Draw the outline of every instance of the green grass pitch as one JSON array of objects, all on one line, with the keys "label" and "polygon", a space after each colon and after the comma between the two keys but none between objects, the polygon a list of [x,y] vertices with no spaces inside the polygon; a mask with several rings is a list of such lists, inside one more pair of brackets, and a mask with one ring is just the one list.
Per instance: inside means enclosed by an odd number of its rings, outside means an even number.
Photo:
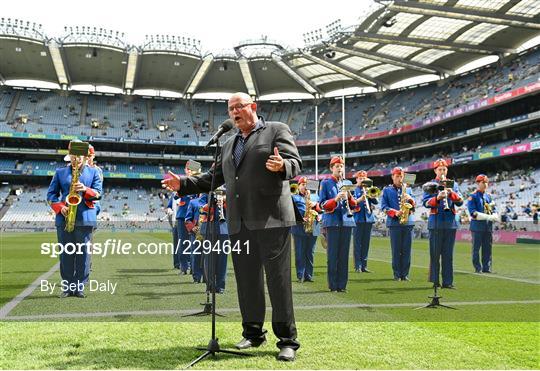
[{"label": "green grass pitch", "polygon": [[[432,291],[427,280],[429,254],[426,241],[414,240],[411,282],[392,281],[389,240],[375,237],[371,244],[369,268],[375,272],[370,274],[353,272],[351,256],[348,290],[346,294],[328,292],[326,282],[326,255],[321,246],[317,247],[314,283],[292,283],[299,338],[302,345],[296,362],[289,364],[275,361],[275,340],[268,322],[269,340],[267,346],[249,351],[254,357],[239,358],[222,355],[199,364],[196,368],[239,369],[491,369],[540,369],[540,249],[532,245],[494,245],[494,276],[472,274],[469,243],[457,243],[454,259],[456,290],[442,290],[443,302],[455,306],[457,310],[414,309],[427,301]],[[201,309],[199,304],[205,299],[204,286],[191,283],[190,276],[179,276],[173,268],[171,256],[130,254],[122,256],[93,257],[92,279],[118,283],[115,295],[105,292],[89,292],[86,299],[57,299],[58,290],[52,295],[37,288],[14,307],[0,322],[0,369],[85,369],[114,368],[161,369],[182,368],[201,353],[193,347],[206,345],[210,335],[210,317],[181,317]],[[40,276],[51,269],[58,260],[40,254],[40,243],[55,242],[55,233],[0,233],[0,307],[7,304]],[[217,333],[222,347],[229,348],[242,337],[232,264],[229,259],[226,293],[218,296],[218,310],[227,316],[218,320]],[[169,241],[169,233],[115,233],[97,232],[95,242],[113,238],[132,243]],[[56,270],[48,279],[51,283],[61,280]]]}]

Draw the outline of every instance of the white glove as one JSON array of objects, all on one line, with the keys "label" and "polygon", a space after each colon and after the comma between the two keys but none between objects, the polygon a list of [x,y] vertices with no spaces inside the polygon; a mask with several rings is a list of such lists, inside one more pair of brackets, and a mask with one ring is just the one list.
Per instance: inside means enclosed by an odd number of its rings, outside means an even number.
[{"label": "white glove", "polygon": [[492,215],[479,212],[476,212],[475,215],[475,220],[483,220],[495,222],[495,221],[499,221],[500,219],[498,214],[492,214]]},{"label": "white glove", "polygon": [[169,208],[166,209],[166,213],[169,217],[170,216],[173,214],[173,210]]}]

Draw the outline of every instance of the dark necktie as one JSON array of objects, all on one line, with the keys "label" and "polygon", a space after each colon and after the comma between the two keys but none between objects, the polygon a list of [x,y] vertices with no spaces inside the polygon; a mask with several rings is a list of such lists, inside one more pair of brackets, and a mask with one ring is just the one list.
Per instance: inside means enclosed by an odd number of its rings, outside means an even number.
[{"label": "dark necktie", "polygon": [[244,139],[241,137],[239,137],[236,142],[235,148],[234,149],[234,153],[233,155],[234,159],[235,167],[239,167],[238,166],[244,150],[244,144],[245,146]]}]

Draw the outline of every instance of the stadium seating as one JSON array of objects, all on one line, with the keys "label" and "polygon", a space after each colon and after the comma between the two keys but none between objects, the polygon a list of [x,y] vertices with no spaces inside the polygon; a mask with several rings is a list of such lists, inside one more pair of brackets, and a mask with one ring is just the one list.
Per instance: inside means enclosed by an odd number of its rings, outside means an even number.
[{"label": "stadium seating", "polygon": [[[148,139],[206,140],[222,121],[228,118],[225,102],[209,102],[198,100],[188,101],[173,101],[147,100],[136,97],[121,97],[69,94],[59,94],[52,92],[22,91],[13,119],[27,114],[29,122],[25,125],[12,125],[0,124],[0,129],[33,133],[85,135]],[[346,136],[358,135],[396,128],[466,104],[493,95],[536,81],[540,78],[540,49],[514,59],[504,66],[493,66],[465,75],[452,77],[440,85],[434,83],[418,87],[368,95],[357,98],[346,98]],[[259,113],[268,120],[287,123],[297,139],[314,139],[314,109],[311,101],[279,103],[261,102]],[[341,136],[341,99],[329,98],[318,105],[320,139]],[[6,116],[12,101],[13,91],[5,87],[0,93],[0,122]],[[162,133],[156,127],[162,121],[170,127]],[[98,129],[89,127],[93,119],[101,123]],[[81,112],[84,98],[87,102],[86,112]],[[84,126],[80,126],[82,114]],[[153,122],[148,122],[151,116]]]},{"label": "stadium seating", "polygon": [[1,91],[0,89],[0,121],[4,121],[5,120],[11,104],[12,103],[13,91],[9,90],[5,90]]}]

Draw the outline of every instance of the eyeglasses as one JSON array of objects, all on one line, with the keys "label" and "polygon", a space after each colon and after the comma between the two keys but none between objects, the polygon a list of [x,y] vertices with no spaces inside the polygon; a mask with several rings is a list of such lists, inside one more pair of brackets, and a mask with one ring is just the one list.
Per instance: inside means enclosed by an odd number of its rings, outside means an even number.
[{"label": "eyeglasses", "polygon": [[233,106],[228,107],[228,111],[231,112],[235,111],[236,110],[240,110],[244,108],[249,105],[254,104],[251,102],[247,103],[243,103],[245,104],[239,103]]}]

